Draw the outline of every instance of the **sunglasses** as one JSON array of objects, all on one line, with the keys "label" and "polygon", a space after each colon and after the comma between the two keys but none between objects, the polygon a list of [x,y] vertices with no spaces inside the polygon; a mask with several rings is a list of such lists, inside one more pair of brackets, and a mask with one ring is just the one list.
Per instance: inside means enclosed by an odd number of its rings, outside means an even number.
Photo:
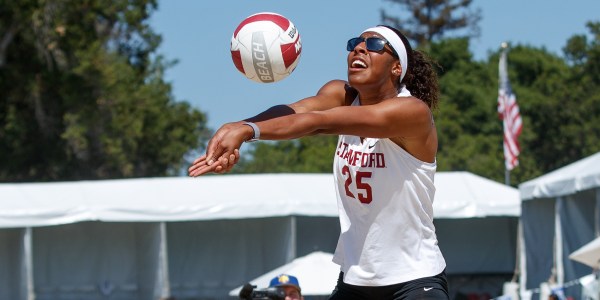
[{"label": "sunglasses", "polygon": [[376,52],[380,52],[385,49],[385,45],[389,45],[390,49],[394,56],[398,56],[397,55],[390,43],[386,40],[382,38],[376,37],[370,37],[366,38],[360,37],[356,37],[348,40],[347,45],[347,51],[353,51],[356,47],[356,46],[364,41],[368,51]]}]

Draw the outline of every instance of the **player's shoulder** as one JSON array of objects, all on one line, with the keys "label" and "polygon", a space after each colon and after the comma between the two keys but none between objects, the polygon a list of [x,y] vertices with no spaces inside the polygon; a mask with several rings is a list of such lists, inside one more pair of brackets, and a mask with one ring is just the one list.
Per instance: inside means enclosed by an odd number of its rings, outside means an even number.
[{"label": "player's shoulder", "polygon": [[421,110],[430,111],[430,109],[428,105],[422,100],[413,96],[396,96],[382,101],[382,103],[391,104],[392,104],[405,107],[408,106]]},{"label": "player's shoulder", "polygon": [[341,101],[340,105],[350,105],[359,93],[352,87],[351,87],[347,81],[341,80],[335,79],[337,80],[332,80],[328,82],[320,89],[319,94],[320,95],[330,96],[340,100]]},{"label": "player's shoulder", "polygon": [[325,83],[321,89],[338,89],[345,90],[349,85],[346,81],[338,79],[333,79],[335,80],[331,80]]},{"label": "player's shoulder", "polygon": [[377,105],[381,105],[381,107],[386,107],[382,111],[399,118],[406,118],[406,116],[410,116],[411,121],[418,121],[429,122],[432,116],[432,112],[429,106],[423,101],[418,98],[411,96],[401,96],[399,97],[395,97],[383,100]]}]

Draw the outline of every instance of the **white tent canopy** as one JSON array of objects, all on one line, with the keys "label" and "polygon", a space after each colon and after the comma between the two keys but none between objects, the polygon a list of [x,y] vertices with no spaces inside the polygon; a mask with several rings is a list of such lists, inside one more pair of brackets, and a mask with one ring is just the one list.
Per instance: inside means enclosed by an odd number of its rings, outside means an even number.
[{"label": "white tent canopy", "polygon": [[[8,267],[0,271],[0,299],[25,299],[33,290],[39,300],[62,299],[98,299],[98,295],[132,299],[155,299],[170,295],[180,298],[219,298],[247,280],[315,251],[333,252],[339,233],[338,211],[332,174],[256,174],[252,175],[221,175],[196,178],[178,177],[44,183],[5,183],[0,186],[0,264]],[[440,247],[445,247],[448,261],[454,272],[465,274],[491,272],[510,273],[514,264],[514,224],[520,211],[520,201],[516,189],[464,172],[439,172],[435,178],[436,194],[433,211],[439,225]],[[310,278],[300,278],[302,285],[310,285]],[[324,277],[335,282],[337,275]],[[485,242],[471,244],[473,239]]]},{"label": "white tent canopy", "polygon": [[537,198],[549,198],[573,194],[580,191],[597,187],[600,187],[600,152],[593,155],[529,181],[520,184],[519,188],[521,199],[526,200]]},{"label": "white tent canopy", "polygon": [[438,172],[435,176],[435,183],[436,191],[434,203],[434,214],[436,218],[447,218],[449,219],[500,216],[520,216],[520,201],[517,189],[511,187],[468,172]]},{"label": "white tent canopy", "polygon": [[[296,259],[291,262],[266,273],[250,281],[250,283],[260,289],[268,287],[271,279],[281,274],[288,274],[297,277],[301,288],[302,295],[329,295],[335,287],[338,275],[340,271],[340,267],[332,262],[333,254],[318,251]],[[237,296],[242,288],[241,286],[229,292],[229,296]]]},{"label": "white tent canopy", "polygon": [[[12,228],[56,225],[87,221],[126,222],[149,222],[253,218],[294,215],[315,216],[337,216],[337,206],[332,174],[260,174],[256,175],[230,175],[193,178],[181,177],[39,183],[0,184],[0,228]],[[520,212],[518,193],[515,189],[467,172],[438,172],[435,179],[436,191],[434,210],[436,218],[461,218],[495,216],[518,216]]]},{"label": "white tent canopy", "polygon": [[198,178],[176,177],[46,183],[0,184],[0,204],[3,209],[0,213],[0,227],[20,227],[53,225],[87,221],[125,222],[207,220],[253,218],[283,216],[292,214],[307,215],[337,216],[337,211],[333,186],[333,180],[330,175],[278,174],[242,175],[210,176]]},{"label": "white tent canopy", "polygon": [[589,266],[597,270],[600,266],[600,237],[588,243],[583,246],[569,255],[569,258]]}]

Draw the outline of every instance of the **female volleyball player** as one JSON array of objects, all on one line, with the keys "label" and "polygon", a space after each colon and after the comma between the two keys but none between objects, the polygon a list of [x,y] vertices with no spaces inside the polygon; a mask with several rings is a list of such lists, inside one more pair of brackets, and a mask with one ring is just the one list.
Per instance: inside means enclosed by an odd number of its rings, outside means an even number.
[{"label": "female volleyball player", "polygon": [[333,260],[342,267],[338,283],[330,299],[449,299],[445,271],[445,261],[438,247],[433,221],[434,179],[438,141],[432,110],[437,105],[438,97],[437,77],[430,62],[421,52],[412,50],[408,41],[398,30],[384,25],[366,29],[359,37],[348,40],[348,81],[334,80],[325,84],[316,95],[288,105],[275,106],[252,118],[222,126],[209,141],[206,154],[197,159],[189,169],[189,176],[198,176],[210,172],[227,172],[239,159],[238,149],[243,142],[259,139],[270,140],[292,139],[315,134],[339,134],[333,169],[337,190],[341,232]]}]

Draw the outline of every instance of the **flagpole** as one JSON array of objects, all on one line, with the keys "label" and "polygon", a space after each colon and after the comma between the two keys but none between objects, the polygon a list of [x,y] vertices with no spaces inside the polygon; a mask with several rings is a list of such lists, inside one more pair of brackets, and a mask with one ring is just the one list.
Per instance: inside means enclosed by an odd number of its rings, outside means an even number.
[{"label": "flagpole", "polygon": [[[509,83],[506,57],[508,49],[508,43],[504,42],[501,45],[501,49],[499,67],[499,112],[503,121],[503,144],[505,172],[505,184],[510,187],[510,172],[518,163],[517,157],[520,151],[517,140],[517,138],[521,131],[521,119],[516,100]],[[522,299],[525,293],[526,271],[525,243],[523,237],[522,221],[519,217],[517,232],[515,266],[515,270],[511,282],[518,281],[518,299]]]},{"label": "flagpole", "polygon": [[[510,171],[507,167],[505,162],[505,185],[510,186]],[[507,51],[508,45],[508,43],[506,42],[502,42],[501,44],[502,52]],[[504,144],[503,143],[503,146],[504,148]],[[500,79],[498,80],[503,80],[501,79]],[[504,143],[504,141],[502,142]]]}]

